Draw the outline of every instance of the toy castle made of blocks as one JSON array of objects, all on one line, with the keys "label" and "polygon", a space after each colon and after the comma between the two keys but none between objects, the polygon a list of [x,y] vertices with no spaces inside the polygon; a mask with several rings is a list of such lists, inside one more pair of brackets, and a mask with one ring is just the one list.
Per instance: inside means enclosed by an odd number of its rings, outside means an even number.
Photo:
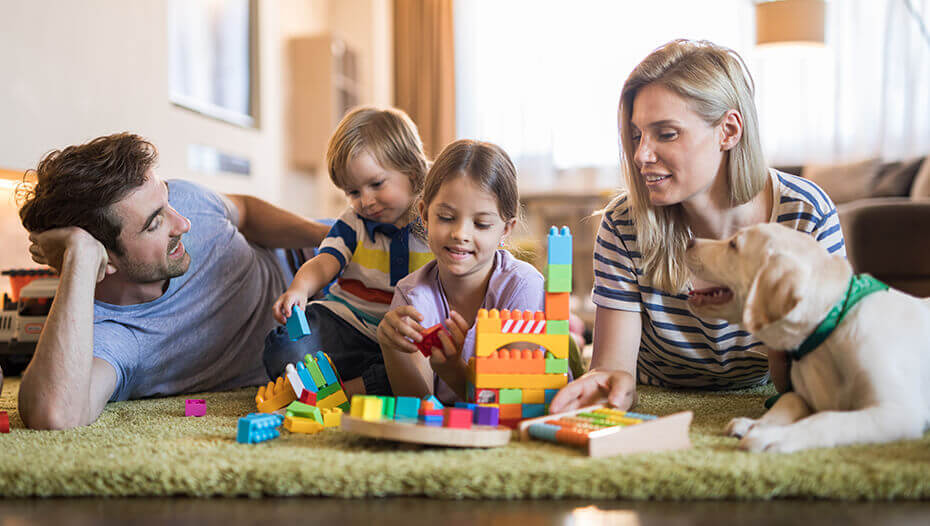
[{"label": "toy castle made of blocks", "polygon": [[[500,424],[515,427],[521,419],[543,416],[548,412],[548,405],[560,388],[568,383],[569,323],[569,298],[572,286],[572,238],[568,227],[563,226],[561,231],[553,225],[548,235],[547,262],[545,272],[546,289],[545,312],[479,310],[476,322],[475,355],[468,362],[467,400],[480,406],[498,407]],[[518,343],[520,349],[507,348]]]}]

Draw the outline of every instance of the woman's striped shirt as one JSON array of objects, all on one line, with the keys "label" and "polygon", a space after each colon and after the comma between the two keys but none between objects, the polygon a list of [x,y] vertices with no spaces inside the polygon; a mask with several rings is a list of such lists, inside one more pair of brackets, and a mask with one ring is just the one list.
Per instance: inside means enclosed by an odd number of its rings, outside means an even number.
[{"label": "woman's striped shirt", "polygon": [[[768,362],[761,343],[738,325],[718,320],[703,320],[691,313],[687,306],[687,295],[669,293],[655,289],[642,273],[640,252],[626,196],[621,196],[613,207],[605,213],[597,234],[594,256],[595,282],[593,296],[594,303],[600,307],[642,313],[642,331],[637,369],[639,383],[664,386],[729,389],[757,385],[768,381]],[[812,182],[799,177],[770,170],[775,198],[770,220],[810,234],[831,253],[846,256],[845,244],[835,206],[826,193]]]}]

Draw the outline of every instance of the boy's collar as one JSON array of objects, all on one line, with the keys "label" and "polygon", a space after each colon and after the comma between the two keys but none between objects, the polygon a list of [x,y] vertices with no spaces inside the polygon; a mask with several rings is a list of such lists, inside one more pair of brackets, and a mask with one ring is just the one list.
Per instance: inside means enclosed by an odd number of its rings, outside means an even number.
[{"label": "boy's collar", "polygon": [[360,215],[358,215],[362,220],[370,240],[374,241],[375,235],[378,231],[389,237],[393,237],[400,232],[405,233],[409,232],[410,228],[410,223],[401,228],[389,223],[383,223],[371,220],[368,219]]}]

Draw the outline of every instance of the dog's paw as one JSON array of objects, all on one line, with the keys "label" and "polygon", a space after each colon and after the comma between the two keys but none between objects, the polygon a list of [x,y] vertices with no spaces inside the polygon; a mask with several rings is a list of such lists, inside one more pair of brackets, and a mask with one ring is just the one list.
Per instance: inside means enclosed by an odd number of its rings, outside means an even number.
[{"label": "dog's paw", "polygon": [[738,417],[731,420],[728,424],[725,430],[726,435],[738,438],[743,438],[756,424],[759,420],[742,417]]},{"label": "dog's paw", "polygon": [[757,452],[788,453],[804,449],[794,441],[790,440],[790,434],[787,426],[767,425],[756,425],[740,440],[738,447],[746,451]]}]

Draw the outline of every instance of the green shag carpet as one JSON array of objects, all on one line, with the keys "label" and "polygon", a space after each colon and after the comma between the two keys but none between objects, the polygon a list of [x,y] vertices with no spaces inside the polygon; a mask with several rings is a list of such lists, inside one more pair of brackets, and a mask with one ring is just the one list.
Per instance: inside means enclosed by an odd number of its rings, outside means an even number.
[{"label": "green shag carpet", "polygon": [[[440,498],[494,498],[759,499],[794,497],[849,499],[925,499],[930,497],[930,433],[920,440],[875,446],[848,447],[791,454],[751,454],[736,450],[736,439],[724,437],[721,431],[732,416],[761,416],[764,400],[774,392],[771,387],[735,392],[668,391],[642,386],[638,411],[661,415],[689,409],[696,413],[691,430],[693,450],[591,460],[573,449],[541,442],[514,442],[503,448],[484,450],[411,446],[362,438],[332,429],[313,435],[283,433],[281,438],[254,446],[235,443],[236,419],[254,410],[254,389],[190,396],[111,403],[96,424],[75,430],[54,432],[25,430],[16,411],[17,379],[7,379],[0,402],[0,409],[10,413],[12,434],[0,434],[0,496],[283,496],[300,495],[346,497],[421,496]],[[207,399],[207,417],[184,417],[184,399],[193,397]]]}]

